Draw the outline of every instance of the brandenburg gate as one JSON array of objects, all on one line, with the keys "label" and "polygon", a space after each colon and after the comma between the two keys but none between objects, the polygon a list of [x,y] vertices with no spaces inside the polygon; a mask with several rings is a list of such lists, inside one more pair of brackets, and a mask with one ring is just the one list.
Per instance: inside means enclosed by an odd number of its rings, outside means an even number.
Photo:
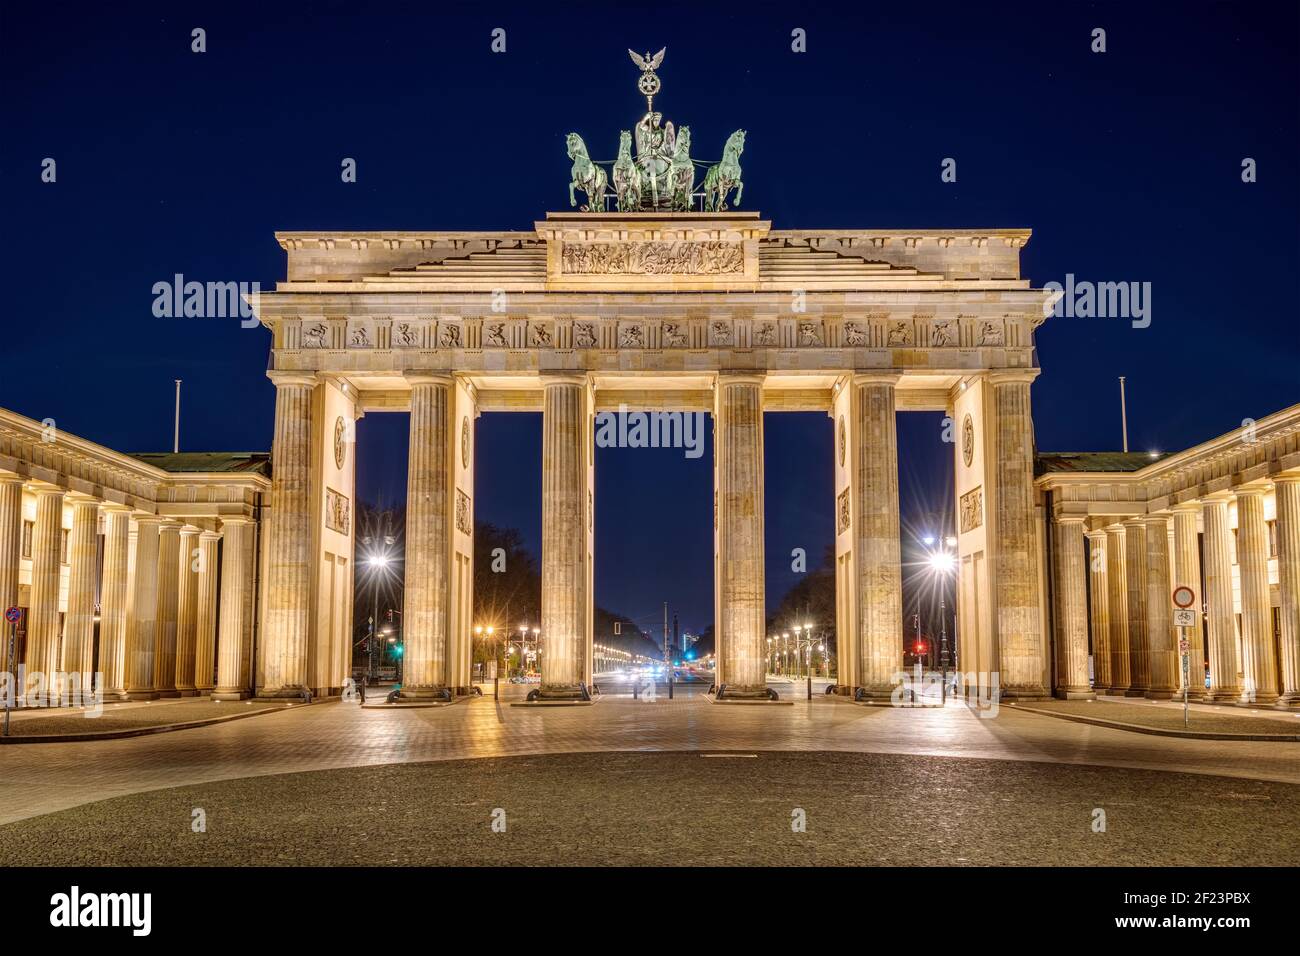
[{"label": "brandenburg gate", "polygon": [[288,279],[255,298],[256,313],[273,334],[270,376],[277,386],[264,631],[266,694],[338,687],[347,675],[354,543],[348,517],[355,492],[353,422],[370,412],[410,411],[405,595],[406,694],[417,697],[465,692],[470,686],[475,418],[483,411],[541,411],[543,422],[542,628],[547,637],[540,697],[580,697],[592,679],[593,439],[594,415],[618,409],[708,411],[715,427],[715,603],[719,686],[731,697],[765,696],[763,413],[822,410],[834,420],[838,665],[844,692],[888,699],[902,662],[902,627],[896,410],[941,411],[952,419],[963,637],[967,670],[1000,670],[1004,695],[1045,696],[1049,682],[1033,470],[1030,384],[1037,373],[1032,338],[1050,296],[1018,275],[1027,230],[776,230],[756,212],[552,212],[529,232],[289,232],[276,234],[288,257]]}]

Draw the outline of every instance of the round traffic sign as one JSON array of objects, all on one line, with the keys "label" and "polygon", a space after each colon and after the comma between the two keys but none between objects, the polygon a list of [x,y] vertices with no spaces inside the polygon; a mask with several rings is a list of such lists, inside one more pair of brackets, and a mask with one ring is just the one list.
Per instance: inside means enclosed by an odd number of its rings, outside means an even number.
[{"label": "round traffic sign", "polygon": [[20,619],[21,615],[20,609],[14,605],[5,610],[5,620],[11,623],[15,623]]},{"label": "round traffic sign", "polygon": [[1191,588],[1186,586],[1179,586],[1174,589],[1172,599],[1175,606],[1183,609],[1190,608],[1195,600],[1195,594]]}]

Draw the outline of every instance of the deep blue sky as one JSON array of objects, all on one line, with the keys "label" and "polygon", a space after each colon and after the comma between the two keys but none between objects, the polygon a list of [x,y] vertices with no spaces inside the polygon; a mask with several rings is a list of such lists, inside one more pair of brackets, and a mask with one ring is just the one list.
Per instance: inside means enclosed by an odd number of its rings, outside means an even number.
[{"label": "deep blue sky", "polygon": [[[578,129],[602,158],[640,114],[627,48],[668,49],[657,106],[676,123],[691,125],[699,157],[712,158],[731,129],[746,127],[745,202],[781,227],[1033,227],[1023,269],[1033,280],[1151,281],[1154,322],[1141,331],[1120,320],[1050,319],[1037,336],[1043,373],[1033,391],[1041,450],[1095,450],[1119,445],[1116,375],[1128,375],[1131,443],[1137,448],[1186,446],[1300,400],[1300,336],[1295,315],[1299,261],[1297,4],[1041,3],[877,5],[658,5],[536,4],[140,4],[100,6],[12,3],[0,9],[0,79],[7,94],[0,148],[6,313],[0,404],[121,450],[170,447],[172,379],[185,379],[183,449],[268,449],[274,393],[264,375],[269,334],[217,320],[154,319],[150,286],[179,272],[200,280],[275,282],[285,271],[274,229],[522,228],[567,202],[564,133]],[[598,601],[637,616],[670,599],[691,628],[711,619],[709,458],[687,462],[673,452],[600,452]],[[825,416],[767,416],[769,593],[773,603],[790,583],[789,548],[805,546],[814,562],[831,535],[830,426]],[[540,489],[536,416],[483,416],[477,516],[537,535]],[[904,518],[945,505],[946,455],[933,416],[902,417]],[[363,493],[370,497],[402,491],[405,418],[370,415],[361,425]],[[339,161],[358,159],[359,183],[340,183]],[[207,29],[208,53],[190,53],[192,27]],[[57,184],[39,182],[42,158],[58,160]],[[1094,26],[1107,29],[1108,53],[1088,51]],[[957,158],[958,183],[939,181],[942,158]],[[1260,181],[1242,184],[1240,161],[1256,158]],[[490,30],[507,29],[507,53],[490,52]],[[790,52],[792,28],[807,30],[808,53]]]}]

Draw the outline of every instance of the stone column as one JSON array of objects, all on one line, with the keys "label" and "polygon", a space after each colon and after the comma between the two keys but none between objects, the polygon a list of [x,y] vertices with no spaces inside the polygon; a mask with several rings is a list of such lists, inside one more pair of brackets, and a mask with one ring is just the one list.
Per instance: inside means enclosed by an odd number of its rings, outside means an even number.
[{"label": "stone column", "polygon": [[1110,694],[1121,696],[1128,694],[1131,683],[1131,667],[1129,644],[1126,550],[1125,530],[1118,525],[1106,529],[1106,553],[1108,593],[1108,608],[1110,631],[1109,647],[1111,658]]},{"label": "stone column", "polygon": [[1238,523],[1237,544],[1242,615],[1243,683],[1242,704],[1273,704],[1278,700],[1277,665],[1273,639],[1268,570],[1269,550],[1268,533],[1264,516],[1264,492],[1261,487],[1239,490],[1236,495]]},{"label": "stone column", "polygon": [[1150,662],[1147,632],[1147,538],[1145,525],[1141,519],[1131,519],[1124,522],[1127,595],[1127,613],[1130,666],[1130,686],[1125,696],[1144,696],[1150,685]]},{"label": "stone column", "polygon": [[217,620],[218,550],[221,534],[217,532],[204,531],[199,534],[199,566],[196,583],[194,688],[197,695],[211,692],[214,686],[215,657]]},{"label": "stone column", "polygon": [[67,682],[75,673],[80,694],[89,694],[94,688],[94,636],[95,588],[98,576],[97,559],[98,505],[96,501],[77,499],[72,502],[73,518],[68,549],[70,571],[60,668]]},{"label": "stone column", "polygon": [[987,375],[993,390],[994,462],[989,470],[993,482],[995,518],[992,529],[994,606],[1002,696],[1013,698],[1033,698],[1050,696],[1043,684],[1047,658],[1041,622],[1038,564],[1039,543],[1036,531],[1033,474],[1034,440],[1030,401],[1030,385],[1038,370],[997,371]]},{"label": "stone column", "polygon": [[452,428],[453,381],[450,373],[407,374],[411,387],[411,401],[407,499],[404,616],[405,651],[403,697],[430,698],[446,696],[453,519],[451,495],[454,462],[450,440]]},{"label": "stone column", "polygon": [[[18,605],[22,531],[22,479],[15,475],[0,475],[0,614],[9,607]],[[9,627],[5,622],[0,640],[0,645],[7,649]],[[0,662],[0,671],[9,668],[9,661]]]},{"label": "stone column", "polygon": [[36,490],[37,500],[36,518],[32,538],[32,579],[28,620],[26,666],[29,677],[41,674],[45,696],[57,690],[52,682],[59,665],[59,608],[63,506],[65,497],[59,489],[40,488]]},{"label": "stone column", "polygon": [[168,698],[180,696],[176,686],[176,673],[179,591],[180,523],[168,520],[160,526],[157,580],[157,605],[153,687],[159,697]]},{"label": "stone column", "polygon": [[1056,696],[1065,699],[1087,699],[1095,696],[1089,683],[1088,662],[1087,590],[1085,572],[1084,517],[1057,517],[1054,532],[1056,603],[1056,663],[1057,677]]},{"label": "stone column", "polygon": [[854,554],[859,608],[858,659],[860,671],[853,683],[862,689],[868,700],[890,701],[902,663],[902,600],[896,416],[896,373],[860,373],[853,376],[850,414],[853,419],[852,432],[856,445],[849,485],[854,507]]},{"label": "stone column", "polygon": [[766,698],[764,558],[763,415],[762,377],[753,373],[719,373],[715,387],[715,486],[718,532],[716,567],[719,576],[715,631],[726,698]]},{"label": "stone column", "polygon": [[1108,692],[1111,681],[1111,660],[1109,646],[1109,599],[1106,568],[1106,535],[1104,531],[1095,530],[1086,532],[1089,548],[1089,562],[1090,584],[1089,592],[1091,637],[1095,692],[1100,694]]},{"label": "stone column", "polygon": [[1287,708],[1300,708],[1300,474],[1278,476],[1275,480],[1276,516],[1276,530],[1278,541],[1278,564],[1280,611],[1282,690],[1277,706]]},{"label": "stone column", "polygon": [[586,506],[589,404],[585,376],[560,375],[544,379],[543,444],[542,590],[541,625],[545,643],[539,697],[546,699],[570,699],[582,696],[581,673],[585,662],[587,633]]},{"label": "stone column", "polygon": [[1231,536],[1227,502],[1221,498],[1203,502],[1206,601],[1208,617],[1208,645],[1211,685],[1205,695],[1206,702],[1235,702],[1240,696],[1237,674],[1237,661],[1231,561]]},{"label": "stone column", "polygon": [[178,591],[175,686],[180,696],[195,696],[196,640],[198,590],[198,564],[203,559],[198,547],[199,529],[185,526],[180,532],[179,558],[177,572],[179,581]]},{"label": "stone column", "polygon": [[121,506],[104,506],[104,548],[101,590],[100,637],[98,669],[102,675],[101,693],[105,700],[115,700],[124,696],[126,677],[127,610],[130,524],[130,511]]},{"label": "stone column", "polygon": [[219,636],[217,646],[217,685],[211,696],[213,700],[241,700],[248,692],[248,662],[244,657],[246,616],[245,606],[250,597],[252,586],[249,544],[253,536],[254,524],[251,518],[233,517],[222,520],[221,576]]},{"label": "stone column", "polygon": [[1167,699],[1172,698],[1179,685],[1180,662],[1172,622],[1172,590],[1170,582],[1168,535],[1169,531],[1169,519],[1165,514],[1144,518],[1146,543],[1146,632],[1148,652],[1149,683],[1146,696],[1152,699]]},{"label": "stone column", "polygon": [[[1205,652],[1203,640],[1203,626],[1202,605],[1204,596],[1201,578],[1198,519],[1201,509],[1198,504],[1186,504],[1175,508],[1173,521],[1175,546],[1174,576],[1170,591],[1171,601],[1173,588],[1179,586],[1189,587],[1196,596],[1193,606],[1197,613],[1197,626],[1184,630],[1189,642],[1189,696],[1199,696],[1204,694]],[[1180,694],[1183,689],[1181,657],[1178,664]]]},{"label": "stone column", "polygon": [[133,700],[150,700],[158,697],[154,685],[159,587],[158,579],[160,532],[164,519],[156,516],[141,516],[136,523],[133,593],[127,623],[126,666],[126,696]]},{"label": "stone column", "polygon": [[277,387],[275,426],[272,451],[271,513],[269,518],[266,605],[262,663],[265,685],[259,689],[258,696],[299,697],[306,687],[313,525],[311,510],[312,473],[311,462],[312,409],[315,378],[312,373],[268,372]]}]

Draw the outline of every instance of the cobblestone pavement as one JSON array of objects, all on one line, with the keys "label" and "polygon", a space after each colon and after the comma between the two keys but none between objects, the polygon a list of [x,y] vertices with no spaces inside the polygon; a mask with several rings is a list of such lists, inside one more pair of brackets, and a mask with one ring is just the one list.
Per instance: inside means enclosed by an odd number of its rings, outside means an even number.
[{"label": "cobblestone pavement", "polygon": [[[134,794],[0,826],[0,865],[465,865],[963,865],[1182,866],[1196,861],[1228,866],[1300,864],[1300,804],[1291,785],[1202,775],[1031,762],[888,754],[759,751],[732,755],[671,752],[542,755],[404,764],[252,777]],[[199,808],[205,827],[191,827]]]},{"label": "cobblestone pavement", "polygon": [[489,696],[445,708],[381,711],[339,702],[292,709],[277,714],[155,736],[84,743],[26,745],[0,748],[0,824],[127,793],[240,777],[318,769],[478,757],[609,751],[828,751],[909,754],[1139,768],[1300,783],[1300,743],[1237,742],[1173,739],[1132,733],[1001,708],[995,718],[984,718],[956,703],[944,708],[868,708],[840,699],[820,697],[783,706],[728,706],[712,704],[697,694],[649,703],[613,696],[589,707],[523,708],[496,701]]}]

